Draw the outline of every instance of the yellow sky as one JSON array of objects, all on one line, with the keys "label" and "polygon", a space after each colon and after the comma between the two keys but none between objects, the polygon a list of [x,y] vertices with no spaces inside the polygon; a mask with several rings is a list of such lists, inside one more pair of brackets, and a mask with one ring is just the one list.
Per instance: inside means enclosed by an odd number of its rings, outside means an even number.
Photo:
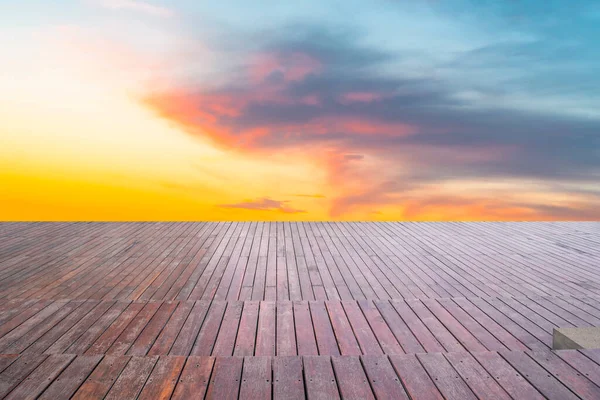
[{"label": "yellow sky", "polygon": [[520,204],[523,198],[552,206],[577,206],[586,202],[585,194],[553,194],[551,187],[537,187],[530,182],[502,180],[488,183],[453,180],[429,183],[392,195],[379,193],[377,184],[385,181],[387,174],[402,172],[403,164],[399,159],[391,172],[377,157],[358,155],[361,163],[338,163],[323,147],[307,153],[307,147],[290,150],[279,148],[272,153],[216,146],[201,131],[191,135],[184,128],[162,118],[141,99],[158,82],[155,72],[178,60],[155,58],[119,43],[104,41],[77,27],[68,26],[23,33],[17,38],[1,37],[0,66],[0,220],[324,220],[328,219],[363,220],[411,219],[418,220],[538,219],[549,217]]},{"label": "yellow sky", "polygon": [[[124,60],[102,48],[92,48],[89,53],[81,53],[81,46],[68,42],[63,31],[47,40],[38,35],[25,44],[30,48],[6,48],[0,61],[4,62],[0,79],[0,178],[2,185],[0,220],[74,220],[255,219],[302,219],[302,213],[295,214],[219,207],[220,204],[230,204],[267,196],[294,203],[295,209],[310,210],[321,199],[292,196],[297,193],[315,193],[320,179],[318,169],[289,154],[268,159],[220,151],[202,139],[188,135],[143,107],[136,99],[138,65],[131,59]],[[316,218],[326,218],[318,212],[310,214]],[[107,69],[107,57],[113,68]]]}]

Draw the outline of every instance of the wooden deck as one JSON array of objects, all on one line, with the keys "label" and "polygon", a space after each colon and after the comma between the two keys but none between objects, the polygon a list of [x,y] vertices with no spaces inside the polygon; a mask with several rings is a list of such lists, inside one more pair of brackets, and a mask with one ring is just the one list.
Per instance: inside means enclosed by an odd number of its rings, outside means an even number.
[{"label": "wooden deck", "polygon": [[235,222],[225,223],[0,223],[0,397],[17,398],[209,398],[410,399],[600,398],[600,350],[551,352],[553,327],[600,326],[600,223],[332,223]]}]

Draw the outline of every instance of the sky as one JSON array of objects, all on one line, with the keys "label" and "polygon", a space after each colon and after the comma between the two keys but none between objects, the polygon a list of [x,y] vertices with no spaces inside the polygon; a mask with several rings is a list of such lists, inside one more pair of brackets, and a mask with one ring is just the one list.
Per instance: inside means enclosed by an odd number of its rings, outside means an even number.
[{"label": "sky", "polygon": [[600,220],[600,33],[600,3],[593,0],[361,0],[251,1],[163,0],[26,0],[0,2],[0,220],[591,220]]}]

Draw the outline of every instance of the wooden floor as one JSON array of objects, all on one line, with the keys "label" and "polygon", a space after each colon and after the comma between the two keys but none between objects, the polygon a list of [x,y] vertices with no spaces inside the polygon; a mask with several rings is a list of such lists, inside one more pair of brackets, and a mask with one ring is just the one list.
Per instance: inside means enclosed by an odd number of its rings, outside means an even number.
[{"label": "wooden floor", "polygon": [[553,327],[600,326],[600,223],[334,223],[235,222],[224,223],[0,223],[0,398],[173,398],[250,399],[259,398],[362,399],[569,398],[600,399],[600,350],[551,352]]}]

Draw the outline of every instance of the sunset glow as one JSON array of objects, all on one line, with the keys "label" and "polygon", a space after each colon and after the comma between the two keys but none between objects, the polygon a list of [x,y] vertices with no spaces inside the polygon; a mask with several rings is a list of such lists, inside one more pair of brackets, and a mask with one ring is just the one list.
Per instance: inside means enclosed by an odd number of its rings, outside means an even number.
[{"label": "sunset glow", "polygon": [[218,2],[111,0],[73,0],[58,3],[28,0],[0,6],[0,183],[0,220],[529,220],[600,219],[600,101],[598,95],[600,52],[594,39],[600,32],[600,9],[594,1],[549,4],[540,1],[508,2],[506,6],[484,6],[472,1],[344,2],[343,13],[335,2],[266,2],[258,8],[247,2]]}]

